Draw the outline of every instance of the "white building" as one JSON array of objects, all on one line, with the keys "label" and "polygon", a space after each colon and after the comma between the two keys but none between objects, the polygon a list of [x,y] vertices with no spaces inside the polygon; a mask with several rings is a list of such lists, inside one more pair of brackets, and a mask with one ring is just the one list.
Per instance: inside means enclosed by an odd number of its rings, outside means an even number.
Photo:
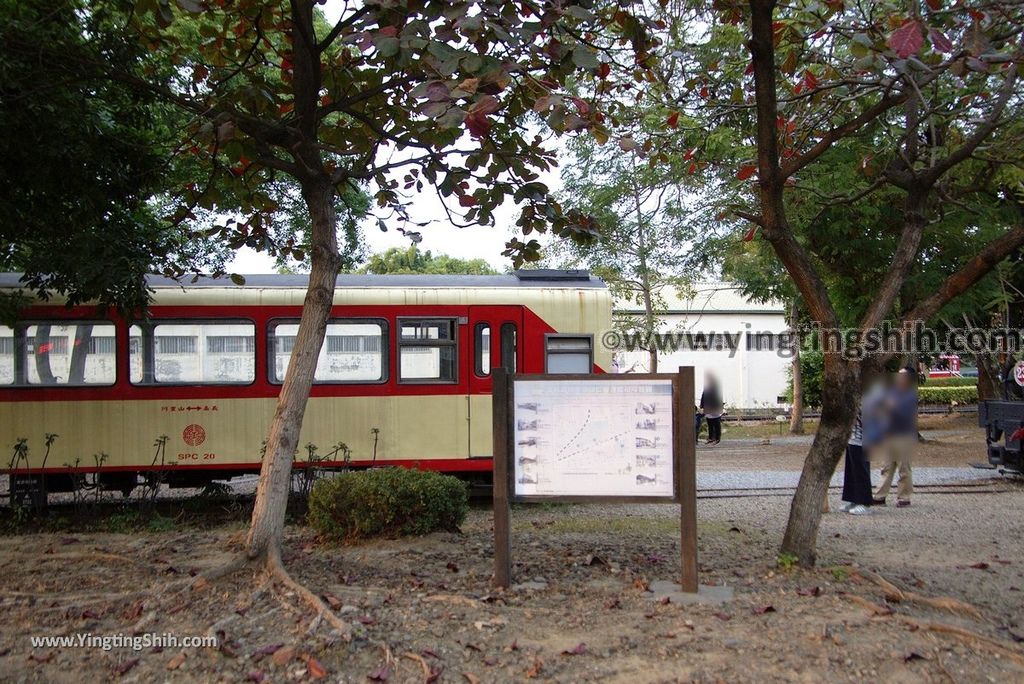
[{"label": "white building", "polygon": [[[792,347],[784,304],[780,302],[756,303],[744,297],[736,285],[726,282],[695,283],[684,297],[668,287],[661,294],[666,308],[659,312],[660,331],[671,335],[664,340],[667,344],[658,356],[659,372],[672,372],[680,366],[695,366],[696,394],[700,396],[706,372],[711,372],[718,378],[726,406],[730,409],[768,409],[785,407],[781,399],[788,389]],[[617,372],[648,372],[649,354],[644,350],[622,351],[616,355]],[[641,316],[644,308],[634,302],[618,301],[615,306],[616,315]]]}]

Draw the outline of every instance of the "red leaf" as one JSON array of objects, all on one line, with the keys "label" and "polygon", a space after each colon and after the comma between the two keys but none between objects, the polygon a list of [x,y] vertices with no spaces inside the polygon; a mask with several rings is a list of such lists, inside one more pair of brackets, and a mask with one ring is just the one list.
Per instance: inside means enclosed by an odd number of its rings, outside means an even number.
[{"label": "red leaf", "polygon": [[775,608],[771,605],[765,605],[753,609],[753,613],[759,615],[776,612]]},{"label": "red leaf", "polygon": [[382,26],[379,31],[379,35],[389,37],[393,37],[397,36],[398,32],[397,27],[393,26]]},{"label": "red leaf", "polygon": [[666,122],[668,126],[674,129],[678,127],[678,121],[680,115],[678,111],[673,111],[667,118]]},{"label": "red leaf", "polygon": [[317,679],[321,679],[327,676],[327,671],[321,663],[316,659],[310,656],[307,661],[307,671],[311,678],[315,680]]},{"label": "red leaf", "polygon": [[688,174],[692,174],[691,175],[695,173],[697,169],[696,163],[691,163],[688,168]]},{"label": "red leaf", "polygon": [[119,676],[123,676],[141,662],[139,658],[134,658],[122,662],[114,669],[114,673]]},{"label": "red leaf", "polygon": [[391,673],[390,668],[386,665],[382,665],[381,667],[367,676],[370,680],[374,681],[385,682],[389,680]]},{"label": "red leaf", "polygon": [[950,54],[954,52],[954,46],[948,37],[940,30],[933,28],[929,30],[929,39],[933,47],[940,52]]},{"label": "red leaf", "polygon": [[587,648],[586,644],[581,642],[576,646],[571,649],[562,650],[562,654],[567,655],[581,655],[587,653]]},{"label": "red leaf", "polygon": [[941,8],[941,0],[927,0],[928,7],[934,11],[939,11]]},{"label": "red leaf", "polygon": [[583,116],[587,115],[590,111],[590,107],[588,103],[584,100],[578,97],[573,96],[571,100],[574,104],[579,114]]},{"label": "red leaf", "polygon": [[468,114],[464,120],[467,128],[471,135],[476,138],[484,138],[491,128],[491,121],[483,114],[478,112]]},{"label": "red leaf", "polygon": [[817,88],[818,82],[816,77],[812,71],[806,69],[804,76],[804,83],[807,89],[812,90]]},{"label": "red leaf", "polygon": [[741,167],[736,175],[737,179],[742,181],[750,178],[756,173],[757,167],[753,165],[748,164]]},{"label": "red leaf", "polygon": [[605,79],[609,76],[610,72],[610,65],[607,63],[601,63],[599,66],[597,71],[598,75],[601,79]]},{"label": "red leaf", "polygon": [[905,59],[917,53],[923,43],[923,39],[921,31],[921,26],[917,20],[913,19],[909,19],[889,37],[888,45],[896,52],[897,57]]},{"label": "red leaf", "polygon": [[499,100],[492,95],[485,95],[477,101],[468,109],[471,114],[489,114],[498,110],[500,106]]},{"label": "red leaf", "polygon": [[972,569],[985,570],[989,568],[989,564],[985,562],[978,562],[970,566]]},{"label": "red leaf", "polygon": [[753,225],[744,235],[741,241],[747,242],[752,241],[756,234],[757,229],[757,225]]}]

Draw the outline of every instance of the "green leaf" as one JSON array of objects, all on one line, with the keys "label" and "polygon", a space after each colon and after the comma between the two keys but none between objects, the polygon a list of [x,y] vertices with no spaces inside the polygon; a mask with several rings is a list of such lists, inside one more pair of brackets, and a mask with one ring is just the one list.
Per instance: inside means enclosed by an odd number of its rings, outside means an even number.
[{"label": "green leaf", "polygon": [[600,63],[596,53],[588,47],[583,45],[579,45],[573,50],[572,57],[574,64],[582,68],[591,69],[597,69]]},{"label": "green leaf", "polygon": [[230,280],[237,286],[244,286],[246,281],[244,277],[239,274],[233,273],[229,275]]}]

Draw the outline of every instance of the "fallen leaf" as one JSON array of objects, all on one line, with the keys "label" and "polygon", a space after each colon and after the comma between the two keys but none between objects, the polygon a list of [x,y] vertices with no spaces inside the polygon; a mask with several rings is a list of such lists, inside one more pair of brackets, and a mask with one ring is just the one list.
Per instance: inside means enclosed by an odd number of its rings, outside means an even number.
[{"label": "fallen leaf", "polygon": [[269,655],[273,655],[285,645],[282,643],[275,643],[259,648],[253,653],[252,658],[257,661]]},{"label": "fallen leaf", "polygon": [[669,596],[665,596],[660,599],[659,602],[662,605],[667,605],[671,603],[671,600]]},{"label": "fallen leaf", "polygon": [[513,640],[511,644],[503,649],[506,653],[520,650],[519,649],[517,640]]},{"label": "fallen leaf", "polygon": [[498,664],[498,658],[493,655],[487,655],[483,660],[484,664],[489,667],[492,667]]},{"label": "fallen leaf", "polygon": [[[446,569],[453,573],[459,573],[459,568],[457,564],[453,562],[448,562],[446,565]],[[475,204],[475,199],[474,202]]]},{"label": "fallen leaf", "polygon": [[531,665],[527,670],[526,674],[527,678],[535,678],[539,676],[543,669],[544,662],[539,657],[535,657]]},{"label": "fallen leaf", "polygon": [[285,665],[293,659],[296,653],[296,649],[291,646],[285,646],[278,649],[272,654],[271,659],[274,664],[281,666]]},{"label": "fallen leaf", "polygon": [[776,612],[776,609],[771,605],[764,605],[753,609],[753,613],[759,615]]},{"label": "fallen leaf", "polygon": [[585,558],[583,562],[583,566],[607,565],[607,563],[604,559],[599,556],[592,554],[588,554]]},{"label": "fallen leaf", "polygon": [[988,563],[982,561],[971,565],[970,568],[975,569],[981,570],[985,570],[990,567]]},{"label": "fallen leaf", "polygon": [[720,612],[717,612],[712,615],[720,620],[727,621],[731,620],[731,615]]},{"label": "fallen leaf", "polygon": [[191,586],[191,590],[195,592],[202,591],[210,586],[209,581],[205,578],[201,576],[193,582]]},{"label": "fallen leaf", "polygon": [[587,647],[585,643],[582,642],[577,645],[571,649],[567,649],[562,651],[562,655],[581,655],[587,653]]},{"label": "fallen leaf", "polygon": [[811,588],[802,588],[797,590],[797,594],[801,596],[811,596],[816,597],[821,595],[821,590],[819,586],[815,586]]},{"label": "fallen leaf", "polygon": [[118,666],[113,669],[116,676],[123,676],[135,667],[141,661],[138,657],[121,662]]},{"label": "fallen leaf", "polygon": [[903,655],[904,662],[909,662],[915,660],[930,660],[928,657],[913,651],[908,651]]},{"label": "fallen leaf", "polygon": [[385,664],[367,676],[369,680],[374,681],[385,682],[389,680],[391,673],[390,668]]},{"label": "fallen leaf", "polygon": [[51,651],[44,654],[38,654],[32,653],[28,656],[28,660],[41,663],[46,663],[53,659],[55,654]]},{"label": "fallen leaf", "polygon": [[141,601],[136,601],[123,615],[124,620],[137,620],[141,615],[145,604]]},{"label": "fallen leaf", "polygon": [[254,682],[260,684],[265,681],[266,678],[264,672],[260,670],[255,670],[248,673],[246,677],[246,681]]},{"label": "fallen leaf", "polygon": [[339,609],[343,605],[342,601],[335,596],[329,593],[325,593],[323,597],[326,602],[327,602],[331,609],[335,610]]},{"label": "fallen leaf", "polygon": [[464,672],[462,674],[464,679],[470,684],[480,684],[479,678],[472,674]]},{"label": "fallen leaf", "polygon": [[420,651],[421,655],[432,658],[439,659],[440,657],[437,652],[431,649],[424,649]]},{"label": "fallen leaf", "polygon": [[358,618],[359,622],[364,625],[374,625],[378,622],[375,619],[367,615],[363,615]]},{"label": "fallen leaf", "polygon": [[167,670],[175,670],[179,668],[184,662],[186,658],[186,654],[183,650],[170,659],[165,666]]},{"label": "fallen leaf", "polygon": [[639,577],[634,580],[634,587],[640,590],[645,592],[649,591],[649,584],[647,580],[643,578]]},{"label": "fallen leaf", "polygon": [[307,671],[312,679],[321,679],[327,676],[327,671],[321,663],[316,658],[309,656],[306,661],[306,665]]},{"label": "fallen leaf", "polygon": [[605,602],[604,607],[606,609],[617,609],[621,607],[621,603],[618,598],[614,598]]}]

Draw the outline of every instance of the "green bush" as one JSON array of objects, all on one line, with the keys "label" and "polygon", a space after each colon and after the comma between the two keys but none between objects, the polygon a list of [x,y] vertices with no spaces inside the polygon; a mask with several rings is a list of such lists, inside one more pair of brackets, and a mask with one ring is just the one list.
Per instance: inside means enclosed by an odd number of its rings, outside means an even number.
[{"label": "green bush", "polygon": [[967,377],[944,377],[940,378],[927,378],[925,385],[927,387],[976,387],[977,383],[977,378]]},{"label": "green bush", "polygon": [[920,404],[950,404],[954,403],[961,404],[973,404],[978,402],[977,386],[932,387],[926,385],[918,389]]},{"label": "green bush", "polygon": [[323,538],[334,541],[350,541],[363,538],[420,535],[439,530],[457,531],[469,510],[467,486],[457,478],[440,473],[393,467],[346,473],[317,481],[310,494],[308,502],[308,522]]}]

